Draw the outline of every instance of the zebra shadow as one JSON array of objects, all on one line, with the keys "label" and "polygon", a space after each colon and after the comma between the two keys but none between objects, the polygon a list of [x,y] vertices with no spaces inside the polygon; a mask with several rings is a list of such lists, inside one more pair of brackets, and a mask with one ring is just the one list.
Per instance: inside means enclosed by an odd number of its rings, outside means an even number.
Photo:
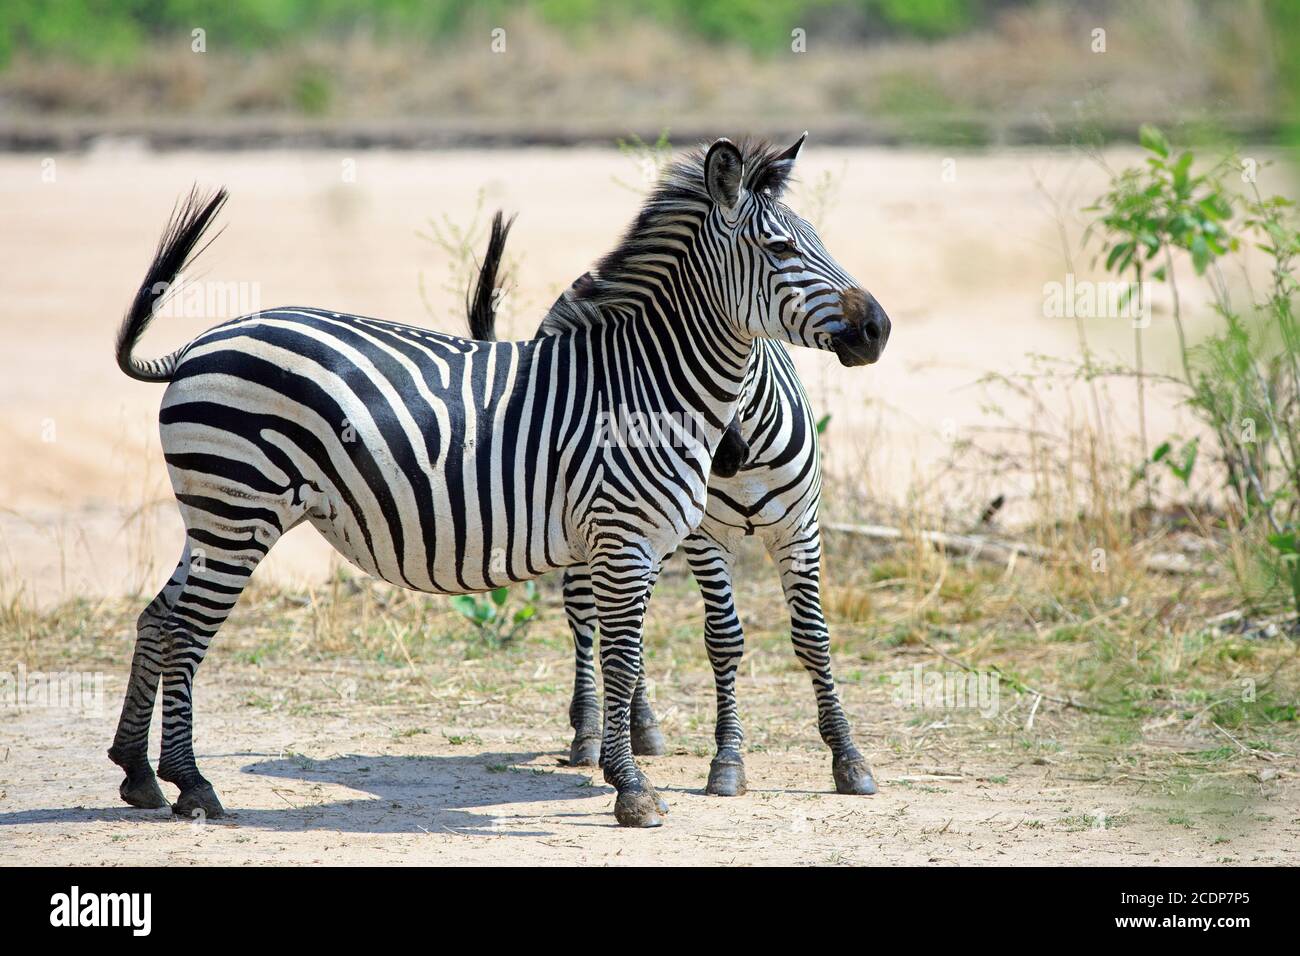
[{"label": "zebra shadow", "polygon": [[[554,835],[543,823],[577,815],[572,806],[531,813],[526,805],[598,798],[611,803],[612,788],[592,785],[589,775],[559,768],[554,771],[527,766],[540,753],[486,753],[462,756],[390,756],[345,754],[318,761],[299,756],[263,759],[240,768],[241,773],[277,780],[269,789],[282,806],[266,809],[241,805],[253,788],[246,782],[224,778],[214,762],[221,757],[262,755],[246,754],[207,755],[215,772],[211,775],[225,804],[227,815],[201,824],[273,831],[325,831],[345,833],[392,834],[448,833],[473,837],[544,837]],[[0,827],[39,824],[69,824],[102,822],[143,823],[173,826],[197,825],[162,810],[146,811],[118,805],[58,807],[0,813]],[[336,785],[365,795],[337,798],[330,793]],[[595,817],[608,808],[592,806],[589,812]],[[173,799],[176,789],[164,784],[164,792]]]},{"label": "zebra shadow", "polygon": [[[582,773],[529,767],[539,753],[485,753],[468,756],[389,756],[346,754],[318,760],[298,756],[263,760],[241,767],[241,773],[294,781],[291,787],[272,789],[286,804],[282,809],[234,809],[234,821],[243,827],[283,830],[321,829],[343,832],[372,833],[448,832],[461,835],[541,837],[554,834],[537,826],[540,821],[569,815],[567,811],[529,814],[522,805],[612,796],[611,788],[591,785],[590,777]],[[369,796],[346,799],[319,799],[315,790],[325,785],[340,785]]]}]

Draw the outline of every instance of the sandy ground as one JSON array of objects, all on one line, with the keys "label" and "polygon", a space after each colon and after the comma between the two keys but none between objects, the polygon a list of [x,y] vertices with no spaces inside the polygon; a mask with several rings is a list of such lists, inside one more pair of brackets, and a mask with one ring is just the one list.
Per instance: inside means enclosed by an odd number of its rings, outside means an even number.
[{"label": "sandy ground", "polygon": [[[184,821],[165,811],[137,811],[117,802],[118,772],[104,756],[121,687],[110,679],[104,713],[94,717],[33,711],[9,719],[0,761],[0,860],[7,864],[256,864],[260,863],[405,864],[933,864],[1300,864],[1300,797],[1294,785],[1252,784],[1254,796],[1189,812],[1142,784],[1091,781],[1061,758],[1034,757],[987,742],[937,766],[930,757],[876,751],[873,760],[882,792],[871,798],[838,796],[831,789],[828,757],[821,749],[792,747],[747,755],[750,793],[730,800],[702,793],[708,758],[685,750],[641,762],[672,807],[665,827],[652,831],[625,832],[612,821],[613,791],[589,771],[562,766],[567,738],[559,710],[529,731],[474,723],[415,734],[427,714],[417,707],[339,707],[327,715],[262,714],[247,705],[248,671],[213,660],[203,675],[197,748],[201,767],[217,787],[230,815],[204,823]],[[858,718],[868,727],[897,716],[867,709]]]},{"label": "sandy ground", "polygon": [[[517,292],[505,304],[505,332],[526,337],[557,291],[612,246],[637,209],[640,168],[613,150],[398,153],[265,152],[152,154],[119,142],[79,156],[0,155],[0,336],[0,566],[0,583],[46,602],[75,594],[149,593],[174,564],[180,533],[157,443],[156,416],[161,389],[127,380],[114,366],[110,341],[173,203],[193,182],[230,187],[225,231],[197,266],[197,278],[242,283],[262,307],[308,303],[459,331],[463,308],[448,289],[449,257],[416,234],[442,214],[461,226],[471,222],[480,192],[486,212],[498,207],[521,213],[512,241],[519,260]],[[826,246],[885,305],[895,324],[885,360],[867,371],[841,369],[832,356],[797,349],[801,373],[817,410],[833,414],[825,445],[828,467],[862,474],[871,496],[899,497],[972,427],[989,422],[972,382],[986,372],[1022,367],[1025,353],[1071,354],[1077,337],[1073,320],[1044,317],[1044,282],[1064,280],[1065,265],[1050,206],[1034,188],[1037,177],[1068,211],[1082,207],[1105,183],[1096,165],[1077,155],[1026,151],[950,156],[933,151],[820,148],[814,134],[802,160],[795,207],[820,219]],[[259,573],[286,582],[320,580],[328,551],[315,535],[290,535]],[[143,342],[142,355],[161,354],[228,316],[161,319]],[[1090,321],[1089,334],[1102,353],[1127,356],[1132,344],[1127,320]],[[1148,357],[1166,354],[1173,329],[1159,319],[1148,334]],[[1177,415],[1154,396],[1152,434],[1177,430]],[[820,216],[814,188],[827,173],[836,178],[833,200]],[[1131,407],[1121,394],[1116,422],[1131,428]],[[1078,274],[1095,276],[1089,256],[1078,257]]]}]

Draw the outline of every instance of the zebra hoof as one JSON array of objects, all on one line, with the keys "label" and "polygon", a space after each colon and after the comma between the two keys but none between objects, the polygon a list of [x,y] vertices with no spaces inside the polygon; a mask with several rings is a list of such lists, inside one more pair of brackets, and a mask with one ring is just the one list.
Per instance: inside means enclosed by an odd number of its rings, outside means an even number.
[{"label": "zebra hoof", "polygon": [[631,727],[631,745],[633,754],[639,756],[660,756],[666,753],[666,743],[659,726],[655,723],[647,723]]},{"label": "zebra hoof", "polygon": [[650,782],[644,773],[638,771],[642,785],[646,791],[652,795],[655,801],[656,808],[660,814],[668,814],[670,809],[668,804]]},{"label": "zebra hoof", "polygon": [[571,745],[569,765],[576,767],[594,767],[599,766],[599,762],[601,747],[601,740],[599,736],[591,737],[575,737]]},{"label": "zebra hoof", "polygon": [[135,774],[128,774],[120,786],[119,791],[122,800],[133,807],[143,809],[159,809],[168,807],[169,803],[162,792],[152,771],[148,771]]},{"label": "zebra hoof", "polygon": [[706,791],[709,795],[729,797],[746,794],[747,784],[743,763],[738,756],[719,755],[711,762]]},{"label": "zebra hoof", "polygon": [[664,824],[659,806],[663,802],[652,789],[634,790],[620,791],[616,798],[614,811],[617,822],[622,826],[643,828],[658,827]]},{"label": "zebra hoof", "polygon": [[184,790],[172,808],[173,814],[194,820],[204,820],[224,816],[224,810],[211,784],[205,781],[201,781],[188,789]]},{"label": "zebra hoof", "polygon": [[837,793],[849,795],[873,795],[877,793],[877,788],[871,769],[864,759],[860,758],[833,762],[833,775]]}]

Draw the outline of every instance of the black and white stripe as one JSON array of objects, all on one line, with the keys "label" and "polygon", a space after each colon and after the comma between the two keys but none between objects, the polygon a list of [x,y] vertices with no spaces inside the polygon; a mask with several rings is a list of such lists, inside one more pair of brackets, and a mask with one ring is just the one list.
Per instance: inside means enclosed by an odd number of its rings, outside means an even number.
[{"label": "black and white stripe", "polygon": [[[260,560],[287,529],[308,521],[357,567],[402,587],[447,594],[480,591],[579,563],[588,566],[602,638],[601,657],[605,683],[604,776],[618,791],[614,814],[625,825],[657,825],[665,806],[632,759],[629,730],[632,698],[641,670],[641,623],[657,567],[703,521],[709,462],[736,407],[755,338],[769,336],[835,351],[847,365],[874,361],[885,341],[884,316],[820,247],[799,252],[800,232],[777,198],[800,144],[782,153],[720,141],[672,166],[559,334],[519,343],[484,343],[379,320],[307,307],[258,312],[210,330],[165,359],[143,364],[130,354],[160,301],[158,291],[184,265],[225,198],[192,199],[174,216],[118,338],[119,365],[137,379],[168,382],[160,415],[163,448],[187,533],[177,572],[140,618],[131,678],[111,757],[128,772],[121,795],[136,806],[163,802],[147,760],[147,731],[159,681],[163,691],[163,740],[158,775],[181,788],[178,813],[222,813],[216,794],[197,769],[192,746],[192,683],[205,652]],[[691,421],[668,441],[644,445],[608,441],[601,430],[602,412]]]},{"label": "black and white stripe", "polygon": [[[728,796],[744,793],[743,734],[736,697],[736,674],[744,652],[744,632],[735,607],[733,578],[742,538],[753,534],[761,541],[778,568],[789,612],[794,651],[813,681],[820,734],[832,753],[833,780],[840,793],[874,794],[873,773],[856,747],[832,677],[829,634],[820,599],[821,542],[818,515],[822,483],[816,419],[785,345],[762,338],[755,343],[738,404],[736,435],[724,437],[719,456],[734,442],[737,466],[712,470],[704,521],[681,546],[706,601],[705,641],[714,672],[717,703],[716,750],[707,785],[708,793]],[[575,652],[575,682],[569,713],[574,732],[570,753],[571,765],[594,766],[600,761],[601,723],[594,660],[596,607],[586,567],[577,564],[564,572],[563,594]],[[635,755],[660,755],[666,748],[646,692],[644,668],[632,704],[631,744]],[[495,230],[479,275],[478,301],[492,301],[481,292],[495,283],[506,236]],[[471,315],[471,331],[476,339],[493,339],[495,318],[490,308]],[[564,323],[548,318],[538,334],[553,334]],[[586,274],[573,284],[578,291],[593,280]],[[563,296],[554,311],[561,318],[567,311]]]}]

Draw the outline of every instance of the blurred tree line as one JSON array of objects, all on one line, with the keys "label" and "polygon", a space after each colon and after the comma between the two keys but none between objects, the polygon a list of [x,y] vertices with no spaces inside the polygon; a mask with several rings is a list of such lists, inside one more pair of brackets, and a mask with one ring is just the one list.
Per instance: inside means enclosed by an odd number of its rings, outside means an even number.
[{"label": "blurred tree line", "polygon": [[951,35],[983,24],[1001,8],[1027,5],[1027,0],[478,0],[267,0],[5,0],[0,5],[0,66],[21,49],[37,56],[61,56],[85,62],[128,63],[152,38],[204,28],[209,38],[220,37],[224,45],[253,50],[312,35],[344,35],[359,30],[434,43],[455,40],[467,27],[498,21],[523,9],[554,27],[579,31],[596,26],[614,27],[643,18],[710,40],[741,43],[757,50],[788,42],[792,28],[834,23],[838,38],[905,36],[934,38]]},{"label": "blurred tree line", "polygon": [[[1116,25],[1117,48],[1101,70],[1063,71],[1057,84],[1072,99],[1086,98],[1102,86],[1113,99],[1143,104],[1138,119],[1171,121],[1200,109],[1212,120],[1268,116],[1284,141],[1300,145],[1300,0],[1178,0],[1169,16],[1184,18],[1200,45],[1186,47],[1194,54],[1207,53],[1199,81],[1145,50],[1159,48],[1160,17],[1147,16],[1160,5],[1131,0],[192,0],[0,0],[0,71],[13,78],[20,63],[58,69],[68,62],[83,67],[82,74],[29,73],[26,87],[6,93],[5,105],[37,103],[37,109],[98,110],[76,91],[85,86],[84,71],[106,70],[123,76],[163,48],[177,49],[201,28],[207,50],[237,56],[270,53],[273,60],[284,57],[288,79],[269,71],[263,85],[289,88],[291,104],[311,115],[327,112],[336,83],[328,74],[328,63],[298,63],[288,51],[321,50],[355,37],[403,46],[417,64],[421,48],[463,50],[467,39],[491,28],[532,21],[573,40],[575,50],[595,48],[612,36],[635,37],[637,23],[654,22],[659,36],[743,48],[751,61],[772,60],[791,49],[793,29],[802,27],[820,51],[827,36],[843,52],[868,43],[910,48],[909,59],[896,57],[874,72],[867,62],[829,82],[822,76],[827,108],[875,116],[917,116],[990,113],[990,102],[1018,104],[1023,111],[1041,109],[1046,84],[1030,69],[1011,70],[991,63],[986,83],[964,84],[974,52],[941,83],[942,67],[953,64],[949,50],[928,61],[912,41],[978,42],[1006,27],[1009,49],[987,47],[1012,61],[1034,55],[1023,47],[1026,24]],[[1243,47],[1229,24],[1237,16],[1262,38],[1260,45]],[[246,112],[273,98],[274,89],[234,108]],[[1163,96],[1176,106],[1153,116],[1152,100]],[[147,82],[138,75],[127,80],[137,92]],[[913,139],[930,140],[925,130],[910,130]]]}]

